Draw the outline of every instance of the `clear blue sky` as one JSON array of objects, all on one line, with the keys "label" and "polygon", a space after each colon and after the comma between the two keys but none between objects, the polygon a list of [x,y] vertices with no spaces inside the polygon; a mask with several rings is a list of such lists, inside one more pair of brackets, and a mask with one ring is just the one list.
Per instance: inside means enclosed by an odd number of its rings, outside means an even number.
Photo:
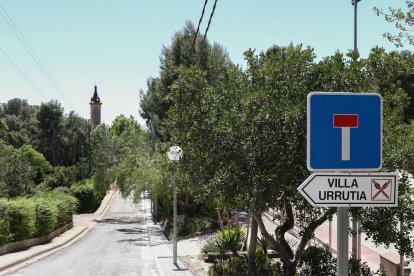
[{"label": "clear blue sky", "polygon": [[[159,69],[159,56],[163,45],[169,45],[173,33],[184,26],[186,20],[190,20],[197,24],[204,0],[155,0],[151,1],[131,0],[115,1],[99,0],[40,0],[36,1],[22,0],[0,0],[2,5],[61,89],[70,100],[72,106],[59,95],[25,50],[2,16],[0,14],[0,47],[21,69],[46,97],[41,96],[0,51],[0,103],[15,97],[26,99],[31,105],[55,99],[61,102],[67,113],[73,109],[83,117],[89,118],[89,100],[92,95],[95,77],[102,103],[102,118],[105,123],[110,123],[118,114],[132,115],[138,119],[138,90],[146,88],[146,81],[149,76],[157,76]],[[318,58],[333,54],[337,50],[344,52],[353,47],[353,7],[350,0],[292,0],[288,1],[272,0],[245,1],[241,0],[218,0],[216,11],[208,35],[210,42],[215,41],[226,47],[232,60],[244,66],[243,53],[248,47],[262,51],[274,44],[285,46],[291,42],[313,47]],[[405,7],[405,0],[362,0],[358,5],[358,46],[362,55],[366,57],[372,47],[379,45],[390,51],[396,48],[381,36],[384,31],[394,31],[393,27],[372,11],[373,6],[386,8],[390,5],[397,7]],[[210,0],[201,29],[204,33],[214,0]],[[413,50],[412,46],[405,49]]]}]

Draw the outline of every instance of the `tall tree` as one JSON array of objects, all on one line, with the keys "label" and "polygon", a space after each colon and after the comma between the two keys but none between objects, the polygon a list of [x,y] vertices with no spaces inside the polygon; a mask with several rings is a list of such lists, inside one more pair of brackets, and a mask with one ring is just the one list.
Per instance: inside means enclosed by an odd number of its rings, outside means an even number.
[{"label": "tall tree", "polygon": [[55,100],[49,101],[51,102],[41,104],[40,109],[37,115],[38,123],[40,134],[41,139],[46,146],[43,150],[46,158],[51,162],[54,167],[58,165],[57,147],[62,128],[63,112],[64,111],[61,105]]},{"label": "tall tree", "polygon": [[147,92],[141,91],[141,116],[147,120],[147,124],[150,129],[150,119],[155,120],[157,122],[155,129],[157,137],[163,141],[169,140],[169,133],[164,124],[167,114],[167,112],[173,103],[171,100],[171,86],[178,76],[177,69],[181,66],[187,66],[194,65],[206,71],[209,81],[213,82],[218,80],[222,75],[224,69],[231,64],[227,53],[221,45],[217,44],[210,45],[207,40],[203,42],[203,38],[200,33],[196,38],[194,47],[192,47],[196,31],[192,22],[187,22],[182,30],[174,34],[170,47],[163,47],[160,59],[161,63],[159,77],[153,78],[149,78],[147,82]]}]

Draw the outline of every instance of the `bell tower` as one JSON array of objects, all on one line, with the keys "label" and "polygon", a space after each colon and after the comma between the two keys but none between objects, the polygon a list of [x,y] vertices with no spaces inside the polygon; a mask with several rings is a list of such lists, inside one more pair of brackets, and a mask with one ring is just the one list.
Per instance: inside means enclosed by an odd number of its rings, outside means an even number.
[{"label": "bell tower", "polygon": [[97,90],[97,86],[95,85],[94,89],[94,93],[92,99],[91,97],[90,106],[90,118],[92,126],[94,127],[101,124],[101,106],[102,104],[98,95]]}]

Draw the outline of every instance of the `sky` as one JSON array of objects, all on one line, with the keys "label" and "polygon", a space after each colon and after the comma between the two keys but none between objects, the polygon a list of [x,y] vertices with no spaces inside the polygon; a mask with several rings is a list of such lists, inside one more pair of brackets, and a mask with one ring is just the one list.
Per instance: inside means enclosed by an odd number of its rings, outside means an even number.
[{"label": "sky", "polygon": [[[149,1],[135,0],[110,1],[106,0],[0,0],[0,104],[17,97],[36,105],[55,99],[61,103],[66,113],[72,110],[84,118],[89,118],[90,110],[89,103],[96,83],[102,104],[102,122],[110,124],[117,115],[133,116],[142,124],[146,124],[139,116],[139,89],[146,90],[147,78],[159,76],[160,55],[163,45],[168,46],[174,33],[183,28],[187,19],[197,25],[205,0],[153,0]],[[346,52],[354,46],[354,10],[350,0],[292,0],[288,1],[274,0],[218,0],[207,38],[224,46],[233,62],[245,67],[243,52],[250,48],[262,51],[273,45],[285,46],[291,43],[313,47],[318,59],[334,54],[338,50]],[[358,47],[362,57],[366,57],[372,47],[378,45],[390,52],[396,47],[381,36],[386,31],[395,32],[395,28],[373,12],[374,5],[386,10],[389,6],[405,8],[405,0],[362,0],[358,5]],[[6,12],[25,40],[37,57],[37,64],[24,47],[5,19]],[[205,15],[200,28],[204,34],[214,1],[210,0],[207,5]],[[403,49],[413,50],[413,46],[407,46]]]}]

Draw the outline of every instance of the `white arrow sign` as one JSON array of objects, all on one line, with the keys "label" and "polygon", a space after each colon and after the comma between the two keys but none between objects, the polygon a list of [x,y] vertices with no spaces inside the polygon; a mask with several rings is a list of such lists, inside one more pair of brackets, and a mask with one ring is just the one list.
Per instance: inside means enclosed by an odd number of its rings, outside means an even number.
[{"label": "white arrow sign", "polygon": [[397,207],[398,201],[398,186],[397,182],[398,178],[396,173],[377,173],[373,174],[363,173],[313,173],[298,187],[298,191],[314,206],[335,207],[347,206],[352,207],[374,206],[393,207]]}]

